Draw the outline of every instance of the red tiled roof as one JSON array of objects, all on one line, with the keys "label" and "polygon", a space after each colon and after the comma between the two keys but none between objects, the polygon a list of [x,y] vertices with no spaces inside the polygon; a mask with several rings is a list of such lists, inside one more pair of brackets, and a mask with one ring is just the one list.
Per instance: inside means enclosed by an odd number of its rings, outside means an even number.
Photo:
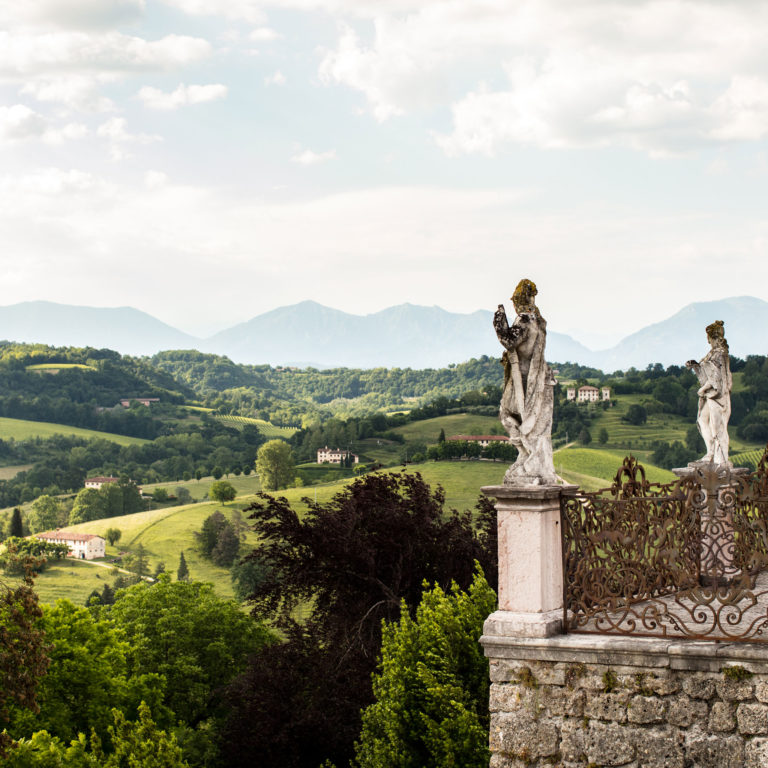
[{"label": "red tiled roof", "polygon": [[478,441],[482,440],[491,441],[507,441],[510,439],[506,436],[492,435],[455,435],[446,438],[451,441]]},{"label": "red tiled roof", "polygon": [[39,539],[68,541],[77,541],[86,542],[96,538],[103,538],[92,534],[85,534],[63,531],[55,531],[35,534],[35,537]]},{"label": "red tiled roof", "polygon": [[119,478],[110,476],[109,477],[103,476],[98,476],[94,477],[88,478],[84,481],[87,483],[91,483],[96,482],[105,483],[118,482]]}]

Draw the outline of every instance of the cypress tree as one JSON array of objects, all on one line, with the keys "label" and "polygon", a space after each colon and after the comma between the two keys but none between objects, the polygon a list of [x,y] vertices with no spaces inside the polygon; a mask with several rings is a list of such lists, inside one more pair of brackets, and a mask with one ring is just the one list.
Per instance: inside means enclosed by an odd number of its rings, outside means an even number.
[{"label": "cypress tree", "polygon": [[183,549],[181,552],[178,570],[177,571],[177,581],[187,581],[189,578],[189,572],[187,564],[185,558]]},{"label": "cypress tree", "polygon": [[9,530],[9,536],[14,537],[23,537],[23,525],[21,515],[21,511],[19,507],[15,507],[12,513]]}]

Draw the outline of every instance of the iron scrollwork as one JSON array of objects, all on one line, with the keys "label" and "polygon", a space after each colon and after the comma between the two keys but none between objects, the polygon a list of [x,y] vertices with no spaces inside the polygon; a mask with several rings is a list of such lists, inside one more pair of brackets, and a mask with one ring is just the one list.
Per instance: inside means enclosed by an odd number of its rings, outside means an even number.
[{"label": "iron scrollwork", "polygon": [[707,463],[687,469],[678,480],[665,484],[649,483],[643,466],[632,456],[626,458],[611,486],[601,491],[564,496],[561,507],[564,569],[564,624],[567,631],[697,639],[760,641],[768,623],[768,447],[755,473]]}]

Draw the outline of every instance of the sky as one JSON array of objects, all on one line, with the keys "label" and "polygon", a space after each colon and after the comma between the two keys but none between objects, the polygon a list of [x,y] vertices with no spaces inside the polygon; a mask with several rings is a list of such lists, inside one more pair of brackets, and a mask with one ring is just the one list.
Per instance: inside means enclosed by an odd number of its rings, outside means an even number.
[{"label": "sky", "polygon": [[406,302],[466,313],[506,303],[522,276],[538,283],[538,303],[552,330],[570,334],[592,347],[602,347],[691,303],[748,294],[768,301],[768,4],[755,0],[28,0],[0,0],[0,260],[6,305],[35,299],[92,306],[133,306],[189,333],[207,335],[276,307],[309,300],[361,315]]}]

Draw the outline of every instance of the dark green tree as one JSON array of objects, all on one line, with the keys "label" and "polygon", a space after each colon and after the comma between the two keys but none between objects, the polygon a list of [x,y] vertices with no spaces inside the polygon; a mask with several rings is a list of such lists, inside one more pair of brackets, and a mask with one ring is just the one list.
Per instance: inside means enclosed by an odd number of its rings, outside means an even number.
[{"label": "dark green tree", "polygon": [[227,523],[218,534],[216,544],[211,553],[211,559],[217,565],[228,568],[232,566],[233,563],[238,556],[240,545],[240,541],[235,532],[231,524]]},{"label": "dark green tree", "polygon": [[13,508],[9,526],[9,537],[15,537],[22,538],[24,535],[23,524],[20,507]]},{"label": "dark green tree", "polygon": [[578,438],[579,442],[583,445],[587,445],[591,443],[592,439],[590,431],[584,426],[579,433]]},{"label": "dark green tree", "polygon": [[184,552],[182,549],[180,556],[179,564],[177,572],[177,581],[187,581],[189,578],[189,571],[184,554]]},{"label": "dark green tree", "polygon": [[[229,688],[227,698],[233,709],[224,739],[228,767],[252,766],[252,755],[258,754],[264,764],[292,768],[315,768],[326,760],[348,765],[360,727],[360,710],[372,702],[371,677],[380,648],[382,620],[394,621],[400,618],[403,602],[412,610],[420,603],[424,579],[448,589],[453,579],[464,589],[471,584],[475,559],[490,573],[496,574],[496,551],[488,538],[475,529],[470,513],[445,512],[443,491],[431,489],[418,475],[386,473],[360,477],[325,504],[312,504],[300,517],[284,498],[264,494],[251,509],[259,545],[254,554],[267,570],[251,598],[256,618],[271,617],[287,641],[258,653],[246,672]],[[294,619],[297,606],[311,606],[311,614],[300,626]]]},{"label": "dark green tree", "polygon": [[609,439],[609,434],[606,428],[602,427],[598,434],[598,440],[601,445],[605,445]]},{"label": "dark green tree", "polygon": [[211,473],[215,480],[220,480],[223,475],[224,475],[224,471],[221,467],[217,466],[215,466],[212,471],[212,473]]},{"label": "dark green tree", "polygon": [[438,443],[444,443],[446,440],[445,432],[443,428],[441,428],[438,438]]},{"label": "dark green tree", "polygon": [[641,405],[637,404],[633,404],[629,406],[626,416],[622,416],[622,420],[636,426],[639,426],[646,423],[647,419],[647,410]]}]

